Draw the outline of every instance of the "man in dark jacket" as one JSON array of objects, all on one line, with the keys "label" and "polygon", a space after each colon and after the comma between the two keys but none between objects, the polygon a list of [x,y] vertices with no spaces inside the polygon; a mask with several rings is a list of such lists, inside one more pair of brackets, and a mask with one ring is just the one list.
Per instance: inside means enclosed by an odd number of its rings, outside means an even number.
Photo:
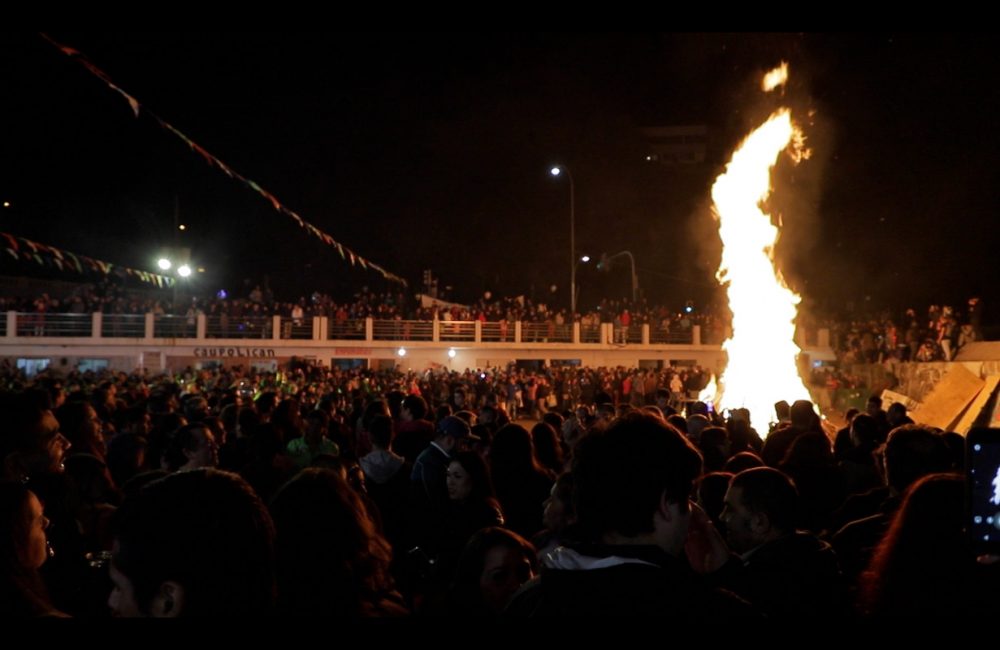
[{"label": "man in dark jacket", "polygon": [[507,607],[507,616],[640,616],[671,617],[681,620],[714,618],[720,620],[748,613],[744,603],[730,594],[710,588],[683,558],[692,514],[688,497],[701,468],[701,456],[685,437],[659,417],[645,412],[633,412],[615,421],[606,431],[591,433],[577,444],[572,470],[575,479],[574,496],[579,524],[589,542],[560,547],[544,557],[541,575],[523,587]]}]

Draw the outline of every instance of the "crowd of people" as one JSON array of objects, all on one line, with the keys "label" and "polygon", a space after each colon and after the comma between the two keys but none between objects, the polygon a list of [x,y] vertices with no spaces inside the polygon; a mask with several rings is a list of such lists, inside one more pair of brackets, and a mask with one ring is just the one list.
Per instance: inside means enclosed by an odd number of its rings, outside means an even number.
[{"label": "crowd of people", "polygon": [[[221,336],[245,323],[267,335],[269,316],[283,316],[300,325],[311,317],[325,316],[333,322],[333,331],[350,331],[349,324],[368,318],[393,321],[499,322],[501,335],[515,321],[532,324],[547,323],[553,332],[576,321],[586,333],[604,323],[612,323],[614,343],[638,343],[637,328],[649,324],[652,340],[670,340],[671,335],[689,336],[694,326],[701,327],[701,342],[720,343],[730,334],[728,313],[707,307],[652,305],[646,301],[606,300],[571,317],[565,308],[558,309],[525,297],[498,298],[488,295],[468,305],[415,300],[403,291],[378,293],[365,288],[345,302],[319,292],[289,300],[277,299],[269,289],[255,285],[242,297],[220,294],[174,300],[161,295],[128,291],[111,280],[95,285],[79,285],[62,295],[46,293],[28,297],[0,297],[0,309],[26,313],[19,328],[24,335],[43,334],[45,314],[56,313],[154,314],[182,316],[193,326],[196,316],[206,314],[212,321],[211,336]],[[912,308],[897,316],[886,312],[859,319],[800,318],[800,326],[808,331],[807,338],[815,342],[815,334],[821,327],[830,330],[830,343],[842,363],[880,363],[887,360],[910,361],[951,361],[963,346],[983,338],[980,300],[972,297],[963,312],[948,306],[931,305],[923,318]],[[525,337],[544,336],[536,332]]]},{"label": "crowd of people", "polygon": [[884,411],[877,396],[840,431],[826,431],[811,402],[778,403],[766,438],[758,434],[741,408],[722,419],[687,391],[705,379],[699,369],[499,369],[486,373],[409,373],[330,369],[298,364],[277,374],[219,368],[158,377],[105,372],[25,378],[10,368],[0,369],[2,559],[0,617],[227,616],[447,617],[451,620],[557,616],[641,616],[722,623],[750,620],[845,620],[899,616],[954,618],[992,612],[1000,599],[1000,566],[976,557],[961,530],[963,437],[913,424],[898,404]]}]

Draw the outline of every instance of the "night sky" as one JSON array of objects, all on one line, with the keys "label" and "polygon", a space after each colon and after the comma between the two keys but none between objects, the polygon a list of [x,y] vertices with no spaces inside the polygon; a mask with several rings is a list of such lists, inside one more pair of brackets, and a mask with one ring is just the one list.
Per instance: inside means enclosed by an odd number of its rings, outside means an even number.
[{"label": "night sky", "polygon": [[[987,36],[692,34],[543,35],[50,34],[79,51],[146,107],[341,242],[419,287],[422,269],[433,269],[458,301],[472,301],[489,289],[496,295],[524,294],[565,307],[569,277],[569,187],[547,173],[551,164],[568,164],[575,180],[577,251],[594,255],[629,250],[636,256],[640,284],[650,300],[679,306],[689,299],[701,307],[719,298],[713,277],[720,247],[709,209],[709,187],[739,140],[778,104],[758,91],[759,75],[785,59],[793,76],[784,96],[815,154],[802,165],[778,164],[775,205],[786,228],[779,254],[790,282],[817,311],[964,303],[971,294],[983,295],[988,320],[995,320],[998,181],[999,58]],[[149,270],[163,246],[184,245],[207,271],[196,280],[206,293],[225,288],[238,294],[266,276],[279,296],[296,297],[318,289],[345,298],[365,286],[381,291],[391,286],[375,274],[355,269],[252,191],[211,167],[147,115],[135,118],[124,98],[34,33],[0,36],[0,114],[2,118],[0,198],[12,205],[0,212],[1,230],[109,261]],[[646,162],[647,144],[639,128],[694,124],[709,127],[708,159],[701,165],[670,167]],[[582,308],[629,291],[626,266],[602,274],[585,265],[578,271]]]}]

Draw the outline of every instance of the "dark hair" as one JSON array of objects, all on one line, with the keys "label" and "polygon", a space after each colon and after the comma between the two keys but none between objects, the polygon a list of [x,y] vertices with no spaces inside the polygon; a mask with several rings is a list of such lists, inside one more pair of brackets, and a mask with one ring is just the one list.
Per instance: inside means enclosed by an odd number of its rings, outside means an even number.
[{"label": "dark hair", "polygon": [[927,428],[913,424],[898,427],[890,432],[885,446],[884,455],[887,481],[890,486],[901,493],[911,484],[921,477],[931,473],[948,471],[951,467],[951,460],[947,446],[942,437]]},{"label": "dark hair", "polygon": [[873,417],[865,413],[859,413],[851,420],[850,427],[851,432],[858,441],[859,446],[865,447],[873,449],[877,445],[880,432],[878,423]]},{"label": "dark hair", "polygon": [[402,407],[406,408],[411,414],[415,420],[424,419],[427,413],[427,403],[421,395],[406,395],[402,402]]},{"label": "dark hair", "polygon": [[193,452],[197,450],[199,442],[195,435],[196,430],[208,431],[208,427],[200,422],[183,425],[170,436],[164,455],[170,471],[176,471],[181,467],[186,464],[188,460],[184,452]]},{"label": "dark hair", "polygon": [[393,421],[391,417],[382,414],[376,416],[371,420],[369,433],[372,443],[384,449],[389,449],[393,436]]},{"label": "dark hair", "polygon": [[473,451],[464,451],[453,455],[448,463],[457,462],[469,476],[472,486],[468,499],[469,503],[494,498],[495,494],[488,466],[479,454]]},{"label": "dark hair", "polygon": [[549,423],[543,421],[535,424],[531,431],[532,439],[537,458],[542,465],[558,473],[562,470],[564,462],[563,451],[557,432]]},{"label": "dark hair", "polygon": [[32,492],[21,483],[12,481],[0,481],[0,537],[0,611],[0,617],[34,617],[52,613],[53,609],[46,588],[36,570],[25,566],[24,561],[31,524],[28,502]]},{"label": "dark hair", "polygon": [[378,614],[377,607],[385,597],[394,599],[393,584],[389,571],[392,552],[388,543],[377,531],[361,498],[334,469],[307,468],[282,487],[272,500],[271,509],[278,534],[276,549],[279,586],[279,613],[300,616],[330,615],[357,616]]},{"label": "dark hair", "polygon": [[701,473],[702,457],[684,435],[658,417],[642,412],[633,412],[616,421],[604,432],[594,432],[584,437],[575,448],[572,469],[576,482],[574,504],[581,525],[594,535],[612,532],[632,536],[653,531],[653,517],[663,497],[686,508],[695,478]]},{"label": "dark hair", "polygon": [[267,614],[273,606],[275,594],[273,563],[274,526],[265,506],[247,482],[236,474],[212,469],[201,469],[173,474],[145,485],[134,500],[128,501],[116,512],[117,551],[113,559],[115,566],[132,584],[137,604],[141,611],[147,612],[160,585],[166,581],[175,581],[184,587],[184,607],[181,613],[186,616],[232,616],[249,617]]},{"label": "dark hair", "polygon": [[776,530],[784,532],[793,532],[798,512],[798,492],[792,480],[784,473],[776,469],[768,467],[759,467],[742,471],[733,477],[730,484],[730,489],[740,488],[742,502],[745,508],[754,513],[766,514],[772,527]]},{"label": "dark hair", "polygon": [[903,502],[874,554],[868,569],[862,577],[861,603],[872,613],[912,616],[922,613],[936,615],[967,615],[970,593],[966,593],[970,572],[974,570],[975,561],[963,533],[963,478],[956,474],[931,474],[916,481],[907,491]]},{"label": "dark hair", "polygon": [[521,552],[528,561],[533,572],[537,573],[538,567],[535,547],[523,537],[508,529],[497,527],[490,527],[479,530],[471,537],[460,557],[452,587],[452,601],[460,604],[461,609],[470,614],[477,615],[488,615],[487,606],[483,598],[480,583],[488,552],[493,548],[502,547]]}]

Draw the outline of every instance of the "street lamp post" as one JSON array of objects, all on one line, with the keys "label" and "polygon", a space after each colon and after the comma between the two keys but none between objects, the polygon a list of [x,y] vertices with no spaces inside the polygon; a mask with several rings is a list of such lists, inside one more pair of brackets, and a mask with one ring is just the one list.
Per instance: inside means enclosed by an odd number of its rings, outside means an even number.
[{"label": "street lamp post", "polygon": [[570,296],[570,322],[575,321],[576,307],[576,284],[575,280],[576,270],[575,235],[575,191],[573,178],[572,174],[568,168],[564,166],[556,166],[551,168],[550,173],[554,176],[559,176],[564,171],[569,179],[570,191],[570,259],[571,263]]},{"label": "street lamp post", "polygon": [[614,254],[610,256],[604,255],[599,266],[601,268],[607,269],[611,262],[621,257],[628,257],[631,267],[631,290],[633,303],[638,300],[638,290],[639,288],[634,256],[631,252],[626,250]]}]

